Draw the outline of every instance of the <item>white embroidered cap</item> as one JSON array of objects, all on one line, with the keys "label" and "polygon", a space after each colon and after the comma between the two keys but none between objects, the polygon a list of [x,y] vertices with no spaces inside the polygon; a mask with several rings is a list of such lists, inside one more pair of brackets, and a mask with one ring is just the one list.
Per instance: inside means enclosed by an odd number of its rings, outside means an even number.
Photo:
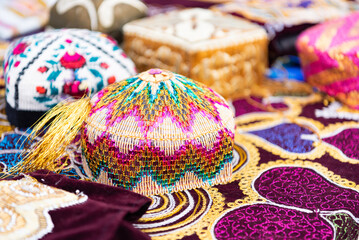
[{"label": "white embroidered cap", "polygon": [[127,78],[135,74],[136,70],[133,63],[118,46],[116,42],[104,34],[85,30],[64,29],[45,32],[21,38],[13,42],[9,47],[6,54],[4,64],[4,76],[6,83],[6,109],[10,123],[19,127],[26,127],[31,125],[43,114],[65,98],[72,97],[79,97],[88,92],[95,93],[110,84]]}]

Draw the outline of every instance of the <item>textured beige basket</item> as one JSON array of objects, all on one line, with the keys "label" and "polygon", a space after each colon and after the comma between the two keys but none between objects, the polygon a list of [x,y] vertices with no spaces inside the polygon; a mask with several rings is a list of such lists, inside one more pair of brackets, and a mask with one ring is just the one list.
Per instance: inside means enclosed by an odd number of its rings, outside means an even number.
[{"label": "textured beige basket", "polygon": [[203,9],[187,9],[131,22],[125,25],[124,30],[125,37],[124,46],[125,51],[134,61],[139,71],[143,71],[155,67],[167,69],[184,75],[198,81],[202,82],[219,93],[226,98],[232,98],[241,96],[254,84],[259,84],[262,80],[267,64],[267,57],[268,40],[266,32],[259,26],[239,18]]}]

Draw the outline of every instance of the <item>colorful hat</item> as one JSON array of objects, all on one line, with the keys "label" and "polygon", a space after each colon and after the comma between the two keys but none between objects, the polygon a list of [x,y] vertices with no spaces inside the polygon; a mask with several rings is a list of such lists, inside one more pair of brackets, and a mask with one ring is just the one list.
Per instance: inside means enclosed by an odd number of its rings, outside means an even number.
[{"label": "colorful hat", "polygon": [[35,146],[19,168],[23,171],[32,171],[38,168],[46,168],[52,171],[59,170],[59,165],[55,160],[62,156],[65,148],[81,129],[81,143],[84,169],[93,181],[126,188],[145,195],[153,195],[224,183],[230,180],[232,173],[234,126],[233,113],[223,98],[212,90],[199,83],[177,74],[168,71],[157,69],[152,69],[136,76],[109,86],[100,91],[89,100],[83,99],[54,108],[39,125],[35,126],[35,132],[42,128],[47,120],[57,116],[46,133],[42,141]]},{"label": "colorful hat", "polygon": [[270,39],[269,50],[269,55],[271,60],[275,60],[279,56],[291,54],[296,54],[295,45],[295,41],[300,32],[301,32],[309,27],[329,19],[346,15],[350,12],[350,6],[346,0],[314,0],[241,0],[237,0],[230,3],[223,4],[214,6],[213,9],[239,16],[262,25],[268,33]]},{"label": "colorful hat", "polygon": [[147,8],[140,0],[85,0],[81,1],[67,0],[58,0],[54,6],[51,9],[50,19],[49,24],[55,28],[83,28],[106,33],[112,36],[118,40],[122,40],[122,26],[126,23],[139,18],[146,16]]},{"label": "colorful hat", "polygon": [[267,65],[267,59],[268,39],[265,30],[259,26],[239,18],[205,9],[194,8],[176,11],[130,22],[124,26],[124,49],[134,62],[139,71],[144,71],[150,68],[164,68],[182,74],[205,84],[226,98],[234,98],[243,96],[252,85],[262,82]]},{"label": "colorful hat", "polygon": [[358,29],[359,23],[359,12],[344,18],[333,20],[311,28],[301,34],[297,42],[297,47],[301,61],[302,68],[307,82],[329,95],[334,97],[346,104],[350,107],[355,109],[359,109],[359,58],[358,54],[359,44],[359,33]]},{"label": "colorful hat", "polygon": [[103,34],[86,30],[65,29],[51,31],[37,34],[18,39],[11,44],[5,57],[4,70],[6,85],[6,110],[10,123],[19,127],[27,127],[32,125],[42,114],[50,109],[62,100],[70,96],[78,97],[87,92],[95,93],[110,84],[136,74],[134,64],[113,41]]}]

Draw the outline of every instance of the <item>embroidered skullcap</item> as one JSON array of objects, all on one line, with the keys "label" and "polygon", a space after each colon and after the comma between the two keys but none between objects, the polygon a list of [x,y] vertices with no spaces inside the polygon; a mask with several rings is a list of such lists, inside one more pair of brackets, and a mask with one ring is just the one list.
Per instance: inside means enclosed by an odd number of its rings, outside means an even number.
[{"label": "embroidered skullcap", "polygon": [[358,54],[359,44],[357,40],[359,36],[358,25],[359,27],[359,13],[355,13],[346,17],[333,20],[316,26],[309,29],[301,34],[297,42],[297,47],[306,81],[320,90],[336,98],[352,108],[359,109],[359,58]]},{"label": "embroidered skullcap", "polygon": [[48,112],[44,117],[35,127],[31,135],[36,137],[49,120],[52,120],[46,132],[40,141],[32,146],[22,162],[10,170],[11,173],[22,172],[29,172],[39,169],[47,169],[51,171],[61,171],[61,160],[66,152],[66,148],[81,132],[82,163],[87,174],[93,181],[121,187],[146,195],[169,193],[182,190],[225,183],[230,180],[232,173],[234,126],[233,113],[224,99],[212,90],[202,84],[180,75],[166,70],[152,69],[138,75],[108,86],[90,98],[82,98],[76,101],[64,102],[58,105]]},{"label": "embroidered skullcap", "polygon": [[97,93],[91,100],[91,110],[82,130],[82,138],[83,160],[85,168],[95,181],[123,187],[145,195],[151,195],[176,191],[198,187],[224,183],[230,180],[232,171],[234,124],[233,114],[224,99],[212,90],[199,83],[180,75],[168,71],[157,69],[152,69],[136,76],[110,86]]},{"label": "embroidered skullcap", "polygon": [[127,78],[137,73],[136,72],[133,62],[127,57],[114,41],[102,33],[85,30],[65,29],[45,32],[21,38],[13,42],[8,49],[4,64],[4,74],[6,82],[6,109],[10,123],[19,127],[27,127],[33,124],[42,114],[50,109],[62,100],[70,96],[79,97],[88,92],[95,93],[110,84]]}]

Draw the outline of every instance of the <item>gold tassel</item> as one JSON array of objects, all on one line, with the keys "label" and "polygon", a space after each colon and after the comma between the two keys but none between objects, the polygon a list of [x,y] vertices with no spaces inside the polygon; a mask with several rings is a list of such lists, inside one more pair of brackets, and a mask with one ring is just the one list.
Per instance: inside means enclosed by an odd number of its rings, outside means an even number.
[{"label": "gold tassel", "polygon": [[87,118],[91,108],[90,99],[91,98],[85,97],[75,101],[67,101],[60,103],[48,112],[44,116],[36,125],[27,139],[33,142],[35,138],[42,134],[47,123],[51,121],[47,128],[46,132],[40,141],[34,144],[30,148],[24,156],[23,160],[8,171],[13,174],[20,173],[26,173],[42,169],[46,169],[55,172],[61,171],[65,166],[59,162],[60,159],[66,151],[66,147],[74,140],[81,128],[83,123]]}]

